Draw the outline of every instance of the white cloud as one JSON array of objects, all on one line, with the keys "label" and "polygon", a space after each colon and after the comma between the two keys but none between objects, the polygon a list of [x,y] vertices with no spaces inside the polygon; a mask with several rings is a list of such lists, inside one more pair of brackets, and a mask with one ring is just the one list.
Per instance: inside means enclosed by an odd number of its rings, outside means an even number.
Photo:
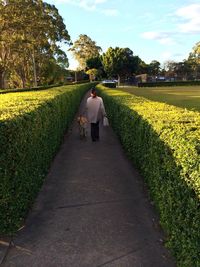
[{"label": "white cloud", "polygon": [[150,32],[145,32],[140,35],[145,39],[152,40],[157,40],[160,44],[169,45],[173,45],[177,43],[171,38],[172,37],[170,36],[175,34],[172,32],[164,32],[148,31]]},{"label": "white cloud", "polygon": [[97,4],[99,4],[107,2],[107,0],[95,0],[94,2]]},{"label": "white cloud", "polygon": [[160,56],[161,60],[164,61],[171,60],[173,57],[173,53],[169,51],[164,51]]},{"label": "white cloud", "polygon": [[176,15],[180,18],[183,19],[183,22],[179,24],[178,25],[178,29],[183,33],[197,34],[200,33],[200,4],[192,4],[181,8],[176,11]]},{"label": "white cloud", "polygon": [[96,10],[97,6],[99,5],[107,2],[107,0],[55,0],[59,3],[64,3],[74,5],[89,11]]},{"label": "white cloud", "polygon": [[146,39],[153,39],[151,40],[156,39],[162,38],[161,37],[161,36],[159,32],[151,31],[147,32],[142,33],[142,37]]},{"label": "white cloud", "polygon": [[189,19],[191,19],[195,17],[199,17],[200,11],[200,4],[193,4],[180,8],[176,11],[176,15],[177,15],[184,18]]},{"label": "white cloud", "polygon": [[129,26],[123,27],[119,29],[121,32],[131,32],[135,29],[135,25],[133,25]]},{"label": "white cloud", "polygon": [[174,45],[178,43],[174,40],[179,36],[185,34],[200,34],[200,5],[199,3],[193,4],[195,3],[188,5],[180,8],[176,10],[172,18],[172,14],[170,14],[170,16],[176,24],[174,26],[174,30],[166,32],[162,31],[151,31],[142,33],[141,35],[144,39],[155,40],[164,45]]},{"label": "white cloud", "polygon": [[102,13],[107,16],[118,16],[119,15],[119,11],[116,9],[102,9],[101,12]]},{"label": "white cloud", "polygon": [[97,11],[107,16],[116,16],[120,13],[119,12],[117,9],[113,9],[105,8],[106,9],[100,8],[100,5],[104,4],[108,2],[108,0],[54,0],[58,3],[64,3],[76,6],[78,6],[78,7],[88,11]]},{"label": "white cloud", "polygon": [[175,40],[171,39],[173,38],[168,37],[167,38],[163,38],[159,40],[160,43],[164,45],[175,45],[176,44]]},{"label": "white cloud", "polygon": [[147,12],[141,15],[139,15],[140,20],[141,19],[146,19],[144,20],[150,19],[151,19],[151,20],[155,18],[155,15],[153,13]]},{"label": "white cloud", "polygon": [[162,52],[159,56],[159,60],[162,62],[170,61],[174,61],[178,62],[183,60],[185,57],[185,55],[181,53],[174,53],[174,51],[172,51],[166,50]]}]

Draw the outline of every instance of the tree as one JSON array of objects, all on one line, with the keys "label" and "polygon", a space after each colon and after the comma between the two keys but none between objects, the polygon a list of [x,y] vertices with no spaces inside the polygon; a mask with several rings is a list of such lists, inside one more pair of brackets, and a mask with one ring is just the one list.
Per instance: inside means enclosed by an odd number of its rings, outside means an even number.
[{"label": "tree", "polygon": [[89,58],[86,62],[86,70],[95,69],[99,70],[98,71],[98,75],[97,76],[98,78],[105,77],[106,77],[106,72],[105,74],[104,68],[102,62],[102,56],[97,56],[99,57]]},{"label": "tree", "polygon": [[68,77],[68,70],[67,70],[61,66],[57,64],[56,60],[52,58],[49,62],[48,60],[48,64],[44,64],[41,69],[40,72],[40,79],[38,82],[41,84],[49,84],[64,83],[66,80],[67,75]]},{"label": "tree", "polygon": [[86,71],[86,74],[88,74],[90,79],[90,82],[94,81],[96,78],[96,76],[97,78],[99,74],[99,70],[94,68],[92,69],[90,69]]},{"label": "tree", "polygon": [[194,61],[198,64],[200,64],[200,42],[197,42],[193,48],[192,47],[192,51],[189,55],[188,61],[189,60]]},{"label": "tree", "polygon": [[144,74],[148,72],[148,64],[147,64],[137,56],[135,56],[135,61],[137,58],[137,65],[138,65],[136,70],[135,73],[136,74]]},{"label": "tree", "polygon": [[174,74],[176,74],[175,70],[176,66],[176,62],[174,61],[167,61],[165,62],[164,63],[164,67],[165,73],[167,78],[174,79],[176,75]]},{"label": "tree", "polygon": [[95,57],[92,57],[86,60],[86,69],[90,69],[94,68],[98,69],[102,69],[103,67],[101,59],[101,57],[99,56]]},{"label": "tree", "polygon": [[155,60],[151,61],[151,62],[148,66],[148,74],[154,76],[156,76],[160,74],[160,62],[159,62]]},{"label": "tree", "polygon": [[68,50],[72,51],[73,54],[75,58],[79,63],[79,68],[85,70],[86,68],[86,63],[88,59],[97,57],[99,56],[102,49],[100,48],[102,47],[97,46],[95,41],[92,41],[92,39],[86,35],[81,34],[80,36],[79,34],[79,39],[74,42],[73,46]]},{"label": "tree", "polygon": [[177,79],[182,80],[187,80],[189,77],[191,80],[192,74],[192,65],[187,61],[185,60],[182,62],[175,63],[174,73],[175,71],[177,78]]},{"label": "tree", "polygon": [[133,56],[133,51],[128,48],[120,48],[118,47],[114,48],[110,47],[102,56],[102,60],[104,68],[108,75],[111,77],[117,76],[118,78],[118,82],[120,85],[120,80],[121,76],[122,76],[126,77],[135,73],[138,71],[141,60],[138,56]]},{"label": "tree", "polygon": [[[18,76],[21,78],[23,86],[31,84],[32,80],[36,86],[37,84],[37,80],[40,79],[39,75],[44,64],[46,64],[53,59],[58,60],[60,55],[59,42],[63,41],[69,44],[70,42],[70,38],[62,19],[54,5],[47,4],[41,0],[0,0],[0,30],[1,34],[0,43],[0,87],[4,87],[5,74],[10,75],[10,77],[14,77]],[[63,54],[67,58],[65,54],[63,50]]]},{"label": "tree", "polygon": [[192,79],[193,77],[193,65],[189,60],[185,60],[181,62],[170,61],[166,61],[164,64],[165,75],[167,78],[174,79],[174,78],[179,80],[183,80]]},{"label": "tree", "polygon": [[195,79],[200,78],[200,42],[197,42],[193,48],[192,47],[192,51],[189,55],[188,60],[187,60],[189,64],[190,64],[194,74]]}]

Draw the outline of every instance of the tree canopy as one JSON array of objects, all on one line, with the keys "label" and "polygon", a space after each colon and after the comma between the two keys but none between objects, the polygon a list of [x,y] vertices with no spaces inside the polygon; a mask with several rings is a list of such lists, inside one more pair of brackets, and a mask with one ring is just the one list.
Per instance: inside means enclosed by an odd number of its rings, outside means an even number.
[{"label": "tree canopy", "polygon": [[153,62],[152,60],[148,66],[148,72],[150,75],[154,75],[154,76],[159,74],[160,72],[160,62],[156,60],[153,60]]},{"label": "tree canopy", "polygon": [[31,85],[33,82],[36,86],[38,80],[47,79],[41,76],[46,72],[43,71],[50,62],[58,71],[58,67],[68,66],[68,60],[65,52],[60,49],[59,42],[63,41],[68,44],[70,43],[70,37],[62,18],[59,13],[56,7],[40,0],[0,0],[0,30],[1,34],[0,41],[0,87],[4,87],[5,81],[9,77],[14,86],[27,85]]},{"label": "tree canopy", "polygon": [[192,49],[191,53],[190,53],[187,61],[191,68],[193,72],[193,75],[195,79],[200,79],[200,42],[197,42],[193,48]]},{"label": "tree canopy", "polygon": [[193,48],[192,47],[192,51],[189,55],[188,60],[191,61],[196,62],[194,63],[200,64],[200,42],[197,42]]},{"label": "tree canopy", "polygon": [[114,77],[118,76],[119,81],[121,76],[127,76],[132,74],[136,72],[139,68],[140,63],[142,62],[140,58],[138,56],[134,56],[132,50],[128,48],[120,48],[118,47],[114,48],[110,47],[102,56],[102,60],[104,68],[107,73],[110,77]]},{"label": "tree canopy", "polygon": [[100,54],[101,50],[102,50],[100,46],[97,46],[95,41],[94,41],[88,36],[84,34],[80,34],[78,39],[74,42],[73,46],[68,50],[72,51],[73,54],[75,58],[79,63],[79,68],[85,70],[87,65],[86,63],[88,59],[98,57]]}]

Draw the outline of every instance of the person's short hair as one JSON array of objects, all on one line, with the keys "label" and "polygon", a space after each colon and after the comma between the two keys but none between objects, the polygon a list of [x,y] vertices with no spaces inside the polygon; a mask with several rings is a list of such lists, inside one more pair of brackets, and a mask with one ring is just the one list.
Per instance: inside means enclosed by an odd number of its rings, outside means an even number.
[{"label": "person's short hair", "polygon": [[92,88],[91,91],[92,95],[94,93],[96,93],[96,89],[94,88]]},{"label": "person's short hair", "polygon": [[96,89],[94,88],[92,88],[91,93],[93,96],[93,98],[97,96]]}]

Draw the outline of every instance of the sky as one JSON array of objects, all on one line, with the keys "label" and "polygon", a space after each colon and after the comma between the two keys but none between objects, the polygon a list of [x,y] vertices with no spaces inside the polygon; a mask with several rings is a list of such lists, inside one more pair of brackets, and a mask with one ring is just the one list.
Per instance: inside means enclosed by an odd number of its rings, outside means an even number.
[{"label": "sky", "polygon": [[[168,60],[172,60],[178,62],[188,58],[189,54],[196,43],[200,41],[200,0],[43,0],[46,2],[55,5],[63,19],[73,43],[78,39],[80,34],[86,34],[102,48],[102,52],[106,52],[109,47],[119,47],[123,48],[128,47],[133,51],[134,55],[139,57],[148,64],[153,60],[157,60],[162,64]],[[70,64],[69,69],[76,69],[78,65],[71,53],[68,46],[62,46],[67,54]]]}]

